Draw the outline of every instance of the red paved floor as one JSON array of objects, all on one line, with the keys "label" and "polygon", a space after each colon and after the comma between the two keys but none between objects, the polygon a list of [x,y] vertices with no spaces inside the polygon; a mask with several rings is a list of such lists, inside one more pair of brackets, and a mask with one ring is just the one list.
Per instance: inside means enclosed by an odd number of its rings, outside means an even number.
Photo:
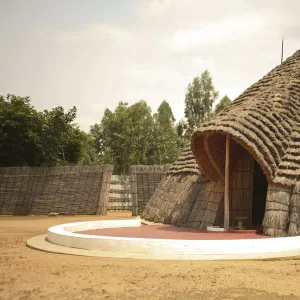
[{"label": "red paved floor", "polygon": [[228,232],[209,232],[206,230],[201,230],[190,228],[181,228],[168,225],[143,225],[139,227],[130,227],[116,228],[102,229],[82,231],[76,233],[91,235],[122,237],[144,238],[163,239],[171,239],[194,240],[222,240],[245,239],[249,239],[268,238],[268,237],[256,232],[255,230],[251,230],[241,231],[235,230]]}]

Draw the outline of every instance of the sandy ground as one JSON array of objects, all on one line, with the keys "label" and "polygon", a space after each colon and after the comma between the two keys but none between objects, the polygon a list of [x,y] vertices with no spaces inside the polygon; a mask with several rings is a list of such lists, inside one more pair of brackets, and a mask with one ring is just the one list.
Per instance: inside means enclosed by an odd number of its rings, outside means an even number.
[{"label": "sandy ground", "polygon": [[[266,299],[300,299],[300,259],[261,261],[224,261],[220,262],[184,261],[162,261],[115,259],[84,257],[54,254],[37,251],[26,247],[26,240],[33,236],[46,233],[48,227],[53,225],[77,221],[101,219],[97,216],[47,217],[30,216],[26,217],[12,217],[0,216],[0,299],[131,299],[146,299],[150,300],[163,299],[251,299],[255,300]],[[128,214],[112,213],[105,219],[112,219],[129,217]]]}]

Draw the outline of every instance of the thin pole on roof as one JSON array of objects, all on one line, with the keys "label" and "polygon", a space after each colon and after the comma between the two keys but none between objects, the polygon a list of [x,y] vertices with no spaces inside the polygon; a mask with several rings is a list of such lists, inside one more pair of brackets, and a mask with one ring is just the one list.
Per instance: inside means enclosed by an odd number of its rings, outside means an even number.
[{"label": "thin pole on roof", "polygon": [[282,43],[281,56],[281,64],[283,61],[283,50],[284,40],[282,37]]},{"label": "thin pole on roof", "polygon": [[229,227],[229,183],[230,179],[229,176],[230,154],[230,136],[227,135],[226,138],[226,152],[225,157],[226,155],[225,162],[225,179],[224,198],[224,230],[227,231],[228,231]]}]

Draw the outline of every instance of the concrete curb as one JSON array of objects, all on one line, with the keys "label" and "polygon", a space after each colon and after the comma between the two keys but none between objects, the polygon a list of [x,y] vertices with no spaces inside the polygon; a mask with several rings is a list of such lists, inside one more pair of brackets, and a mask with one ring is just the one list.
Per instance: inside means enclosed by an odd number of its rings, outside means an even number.
[{"label": "concrete curb", "polygon": [[137,227],[141,225],[141,220],[138,218],[129,220],[108,220],[72,223],[60,225],[49,228],[48,235],[43,235],[32,238],[27,241],[27,245],[32,248],[49,252],[77,255],[102,257],[125,258],[144,259],[167,260],[228,260],[269,259],[300,256],[300,237],[273,238],[263,239],[223,240],[183,240],[161,239],[134,238],[105,236],[101,236],[78,234],[73,232],[92,229],[130,227]]},{"label": "concrete curb", "polygon": [[37,250],[46,252],[51,253],[71,255],[93,257],[113,258],[126,259],[133,259],[156,260],[267,260],[288,259],[299,258],[300,254],[300,250],[296,252],[295,251],[287,252],[283,253],[283,255],[279,257],[278,255],[271,255],[243,256],[232,255],[230,256],[212,255],[200,256],[196,258],[190,258],[185,256],[175,255],[162,255],[158,256],[146,254],[136,253],[111,251],[91,250],[74,248],[62,246],[50,243],[47,239],[47,234],[38,236],[32,238],[27,241],[27,247]]}]

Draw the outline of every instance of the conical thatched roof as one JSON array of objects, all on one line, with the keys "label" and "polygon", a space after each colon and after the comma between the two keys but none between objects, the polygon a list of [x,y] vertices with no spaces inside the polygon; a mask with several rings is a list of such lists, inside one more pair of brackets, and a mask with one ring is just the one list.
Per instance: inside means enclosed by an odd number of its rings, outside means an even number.
[{"label": "conical thatched roof", "polygon": [[300,180],[300,49],[280,65],[275,68],[260,80],[251,86],[230,105],[214,117],[205,122],[194,134],[192,140],[192,149],[200,169],[212,179],[217,180],[224,172],[225,135],[230,135],[235,142],[232,149],[231,161],[235,162],[238,157],[239,145],[243,146],[256,160],[263,170],[269,182],[278,183],[291,186]]}]

